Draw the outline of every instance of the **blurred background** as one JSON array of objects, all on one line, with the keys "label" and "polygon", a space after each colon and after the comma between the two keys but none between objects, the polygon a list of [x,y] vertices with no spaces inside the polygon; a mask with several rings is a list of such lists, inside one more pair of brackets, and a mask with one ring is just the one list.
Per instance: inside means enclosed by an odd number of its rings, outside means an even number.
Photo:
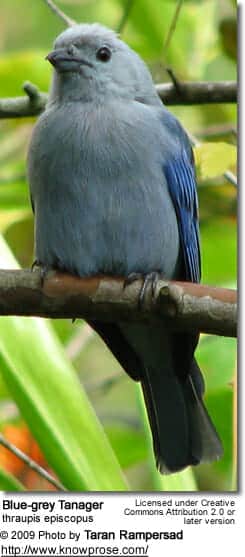
[{"label": "blurred background", "polygon": [[[0,430],[7,440],[20,448],[71,490],[104,490],[231,491],[236,489],[236,418],[235,395],[236,343],[234,339],[202,335],[196,355],[206,380],[206,403],[224,444],[224,456],[221,461],[169,477],[162,477],[156,472],[151,449],[151,442],[138,386],[129,379],[101,341],[85,322],[62,320],[45,321],[5,317],[0,321]],[[170,81],[165,67],[171,67],[179,81],[236,80],[236,31],[237,25],[236,2],[232,0],[153,0],[57,0],[56,4],[77,22],[100,22],[116,30],[122,28],[121,37],[141,55],[150,66],[156,83]],[[204,146],[196,152],[200,209],[201,242],[203,266],[202,283],[236,288],[236,204],[237,194],[236,187],[225,179],[223,173],[228,169],[235,173],[236,123],[236,106],[232,104],[176,106],[169,108]],[[28,79],[42,91],[48,91],[51,69],[45,58],[55,38],[65,27],[64,22],[51,11],[44,0],[0,0],[0,97],[15,97],[23,94],[22,85]],[[33,219],[29,199],[25,167],[27,149],[35,118],[0,119],[0,264],[2,268],[30,267],[33,260]],[[0,489],[49,490],[54,488],[9,451],[0,445]]]}]

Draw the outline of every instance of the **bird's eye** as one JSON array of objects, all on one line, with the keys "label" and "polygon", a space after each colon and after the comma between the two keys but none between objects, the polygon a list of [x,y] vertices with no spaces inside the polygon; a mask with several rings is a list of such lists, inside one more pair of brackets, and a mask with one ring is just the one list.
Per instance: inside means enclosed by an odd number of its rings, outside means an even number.
[{"label": "bird's eye", "polygon": [[111,53],[110,49],[106,46],[100,47],[96,54],[96,58],[101,61],[104,62],[108,62],[111,57]]},{"label": "bird's eye", "polygon": [[67,49],[67,53],[72,56],[73,55],[75,54],[75,45],[71,44],[72,45],[69,45]]}]

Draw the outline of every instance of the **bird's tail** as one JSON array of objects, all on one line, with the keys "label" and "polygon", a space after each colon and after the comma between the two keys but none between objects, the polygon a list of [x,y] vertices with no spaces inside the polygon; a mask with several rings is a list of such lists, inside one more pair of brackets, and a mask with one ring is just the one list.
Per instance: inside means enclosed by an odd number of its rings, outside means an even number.
[{"label": "bird's tail", "polygon": [[201,372],[193,357],[193,340],[187,335],[173,339],[162,324],[120,323],[119,327],[109,323],[101,323],[93,322],[92,326],[97,330],[131,378],[141,382],[151,428],[156,459],[159,470],[163,473],[176,472],[190,465],[218,459],[222,454],[221,442],[204,406],[202,399],[204,391],[204,384]]},{"label": "bird's tail", "polygon": [[202,400],[202,382],[198,376],[200,372],[197,364],[193,360],[193,368],[185,380],[181,382],[172,372],[166,373],[166,367],[164,373],[156,369],[145,368],[144,375],[141,381],[150,424],[152,432],[154,449],[157,465],[161,473],[171,473],[176,472],[188,466],[215,460],[221,457],[223,452],[221,442]]}]

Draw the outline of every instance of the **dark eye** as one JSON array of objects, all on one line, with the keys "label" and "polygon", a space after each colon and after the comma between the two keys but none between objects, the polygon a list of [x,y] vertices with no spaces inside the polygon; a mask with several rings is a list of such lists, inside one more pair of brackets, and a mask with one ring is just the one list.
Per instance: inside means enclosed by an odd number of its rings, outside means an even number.
[{"label": "dark eye", "polygon": [[69,45],[67,49],[67,53],[72,56],[75,54],[75,49],[76,51],[75,45],[71,44],[72,45]]},{"label": "dark eye", "polygon": [[108,62],[111,57],[111,53],[110,49],[106,46],[103,46],[97,51],[96,56],[97,59],[103,62]]}]

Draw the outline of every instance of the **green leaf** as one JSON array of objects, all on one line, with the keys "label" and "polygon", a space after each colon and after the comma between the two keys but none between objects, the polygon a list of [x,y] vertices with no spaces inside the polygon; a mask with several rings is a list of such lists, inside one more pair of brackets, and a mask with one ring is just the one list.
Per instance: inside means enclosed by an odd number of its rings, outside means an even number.
[{"label": "green leaf", "polygon": [[237,228],[235,220],[226,218],[226,219],[221,218],[217,220],[212,219],[209,223],[201,226],[201,240],[202,262],[202,282],[208,284],[221,285],[223,286],[228,283],[235,283],[237,275],[236,261],[237,259]]},{"label": "green leaf", "polygon": [[237,150],[235,146],[224,142],[209,142],[211,143],[205,142],[200,145],[195,147],[194,150],[195,161],[201,177],[201,179],[215,178],[217,176],[224,174],[227,169],[232,168],[236,166],[237,156]]},{"label": "green leaf", "polygon": [[[166,74],[164,70],[164,65],[173,65],[174,70],[180,78],[190,78],[190,74],[200,79],[207,57],[209,57],[215,41],[214,27],[215,13],[214,5],[209,5],[209,15],[203,26],[202,23],[207,11],[204,3],[197,1],[194,6],[192,2],[184,2],[172,35],[170,46],[165,50],[164,45],[171,27],[176,9],[176,1],[162,0],[154,0],[154,4],[148,0],[137,0],[133,5],[129,15],[128,22],[123,33],[123,39],[131,45],[144,59],[156,62],[156,72],[159,80],[166,79]],[[125,9],[125,0],[119,0],[122,10]]]},{"label": "green leaf", "polygon": [[159,486],[163,491],[180,492],[190,492],[197,491],[198,489],[194,473],[190,467],[180,472],[167,476],[163,476],[163,475],[159,477]]},{"label": "green leaf", "polygon": [[[15,219],[5,222],[4,233],[4,237],[10,247],[20,263],[22,267],[26,268],[30,268],[33,262],[34,240],[33,221],[33,217],[30,211],[19,212],[18,218],[15,214]],[[11,215],[11,212],[7,214]]]},{"label": "green leaf", "polygon": [[0,203],[1,211],[6,210],[23,210],[23,209],[27,210],[30,208],[30,204],[28,190],[25,181],[21,181],[17,182],[11,182],[7,184],[0,184]]},{"label": "green leaf", "polygon": [[137,464],[147,459],[147,450],[145,436],[143,430],[139,431],[130,427],[122,427],[112,424],[114,425],[104,427],[107,434],[111,444],[120,463],[120,464],[123,469]]},{"label": "green leaf", "polygon": [[[203,336],[200,343],[196,354],[198,362],[205,376],[206,389],[205,402],[213,422],[221,438],[224,449],[224,454],[220,460],[211,464],[200,467],[201,472],[209,471],[209,477],[213,477],[213,481],[216,481],[216,490],[231,489],[233,468],[233,388],[234,376],[236,372],[236,340],[231,338],[227,338],[208,336]],[[217,474],[219,479],[215,479]]]},{"label": "green leaf", "polygon": [[233,462],[233,393],[231,387],[226,387],[207,393],[205,400],[206,405],[222,441],[224,453],[221,459],[209,464],[202,464],[197,470],[198,480],[201,490],[226,491],[233,491],[235,482],[235,472]]},{"label": "green leaf", "polygon": [[224,17],[220,22],[219,27],[219,31],[223,49],[226,55],[232,59],[237,60],[237,17]]},{"label": "green leaf", "polygon": [[0,467],[0,491],[25,491],[26,488],[25,488],[23,484],[16,479],[12,474],[6,472],[5,470]]},{"label": "green leaf", "polygon": [[203,74],[204,81],[216,81],[237,80],[237,66],[234,60],[228,58],[225,54],[217,53],[217,57],[211,57],[210,61],[206,65],[205,70]]},{"label": "green leaf", "polygon": [[231,383],[234,377],[234,373],[236,360],[237,344],[236,339],[230,338],[204,335],[202,336],[197,349],[196,354],[200,367],[204,372],[208,390],[212,391],[223,387]]},{"label": "green leaf", "polygon": [[50,78],[50,74],[51,70],[50,66],[45,59],[46,52],[42,51],[33,51],[25,51],[13,53],[6,55],[0,61],[0,85],[1,83],[0,94],[2,97],[23,95],[22,85],[27,80],[33,82],[43,91],[47,90]]},{"label": "green leaf", "polygon": [[[0,368],[7,386],[18,406],[25,420],[46,457],[49,464],[68,490],[93,490],[98,491],[125,490],[127,487],[118,463],[102,427],[97,418],[75,374],[73,367],[67,359],[63,349],[48,321],[36,318],[4,317],[0,320]],[[0,255],[5,261],[5,267],[11,267],[12,256],[7,257],[8,249],[1,238]]]},{"label": "green leaf", "polygon": [[224,449],[224,454],[221,459],[213,464],[214,467],[221,472],[226,473],[231,472],[232,463],[233,435],[233,390],[231,385],[215,390],[217,391],[209,391],[205,400],[207,407],[221,438]]}]

